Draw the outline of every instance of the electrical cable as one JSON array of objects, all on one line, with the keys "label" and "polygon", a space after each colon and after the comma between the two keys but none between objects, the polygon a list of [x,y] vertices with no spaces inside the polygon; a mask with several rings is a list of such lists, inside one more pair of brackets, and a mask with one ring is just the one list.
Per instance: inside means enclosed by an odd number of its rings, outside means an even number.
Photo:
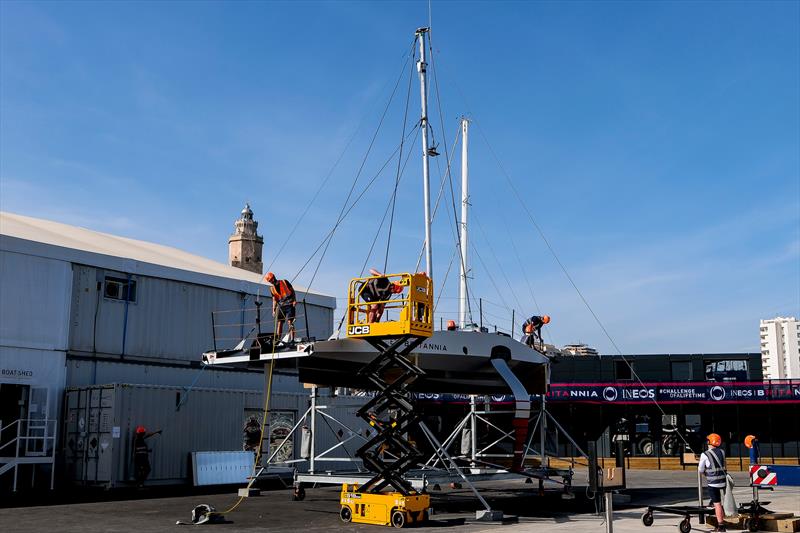
[{"label": "electrical cable", "polygon": [[[273,378],[273,372],[275,364],[275,354],[277,342],[277,337],[273,334],[272,339],[272,349],[270,366],[268,376],[266,393],[261,426],[261,430],[258,448],[257,448],[251,472],[250,480],[245,488],[249,490],[257,478],[256,471],[261,457],[264,438],[264,433],[267,423]],[[245,498],[245,496],[239,496],[238,500],[227,510],[219,512],[215,511],[207,514],[211,515],[222,516],[234,512],[239,506]],[[273,332],[277,330],[277,326],[279,313],[274,313],[275,317],[274,319]]]}]

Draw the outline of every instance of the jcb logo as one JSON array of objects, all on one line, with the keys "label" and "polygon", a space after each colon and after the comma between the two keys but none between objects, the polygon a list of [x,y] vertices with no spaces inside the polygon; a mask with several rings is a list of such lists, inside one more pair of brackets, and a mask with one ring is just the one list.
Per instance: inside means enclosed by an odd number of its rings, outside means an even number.
[{"label": "jcb logo", "polygon": [[370,325],[365,325],[363,326],[350,326],[348,332],[349,335],[366,335],[370,333]]}]

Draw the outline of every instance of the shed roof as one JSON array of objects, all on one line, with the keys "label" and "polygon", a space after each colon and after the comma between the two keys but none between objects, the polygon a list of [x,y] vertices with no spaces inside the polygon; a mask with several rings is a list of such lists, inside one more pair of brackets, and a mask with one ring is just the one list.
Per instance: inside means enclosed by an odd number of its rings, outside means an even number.
[{"label": "shed roof", "polygon": [[[38,218],[0,211],[0,250],[8,251],[66,261],[137,275],[157,277],[253,294],[265,292],[266,285],[261,282],[261,275],[228,265],[175,248],[95,231],[84,228]],[[308,292],[306,288],[297,286],[298,298],[305,297],[308,303],[335,309],[335,298],[321,293]]]}]

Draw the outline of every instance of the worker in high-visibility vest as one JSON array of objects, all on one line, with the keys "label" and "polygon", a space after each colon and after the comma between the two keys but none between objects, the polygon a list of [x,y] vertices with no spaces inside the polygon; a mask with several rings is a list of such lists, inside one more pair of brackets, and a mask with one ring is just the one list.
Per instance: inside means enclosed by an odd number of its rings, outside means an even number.
[{"label": "worker in high-visibility vest", "polygon": [[296,314],[296,296],[295,291],[291,284],[288,280],[278,280],[273,272],[268,272],[264,279],[271,284],[271,291],[273,302],[272,306],[273,316],[277,317],[276,329],[275,334],[279,342],[282,337],[283,327],[283,323],[286,322],[288,326],[289,342],[294,342],[295,334],[294,322]]},{"label": "worker in high-visibility vest", "polygon": [[724,524],[724,514],[722,501],[727,485],[727,476],[725,460],[725,453],[720,447],[722,443],[722,439],[720,434],[712,433],[707,436],[708,449],[701,454],[700,460],[698,466],[698,471],[706,476],[706,482],[712,504],[714,508],[717,521],[717,527],[712,531],[726,531]]},{"label": "worker in high-visibility vest", "polygon": [[523,342],[530,347],[536,349],[535,341],[538,336],[540,347],[543,343],[541,332],[541,328],[550,322],[550,318],[547,314],[542,316],[532,316],[525,321],[522,326],[523,332],[525,335],[523,338]]}]

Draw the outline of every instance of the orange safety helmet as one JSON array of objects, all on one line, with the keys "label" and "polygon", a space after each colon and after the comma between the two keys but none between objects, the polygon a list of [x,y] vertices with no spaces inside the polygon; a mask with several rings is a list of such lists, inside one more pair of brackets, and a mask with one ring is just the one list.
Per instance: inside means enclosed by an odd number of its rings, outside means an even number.
[{"label": "orange safety helmet", "polygon": [[146,429],[145,427],[140,425],[140,426],[137,427],[135,431],[136,434],[141,434],[146,433]]},{"label": "orange safety helmet", "polygon": [[744,445],[748,448],[752,448],[753,446],[753,441],[757,441],[757,437],[753,435],[747,435],[744,440]]},{"label": "orange safety helmet", "polygon": [[448,320],[447,325],[447,330],[452,331],[456,329],[456,322],[453,320]]},{"label": "orange safety helmet", "polygon": [[722,439],[720,435],[715,433],[712,433],[707,436],[707,442],[711,445],[717,447],[719,447],[722,443]]},{"label": "orange safety helmet", "polygon": [[276,277],[274,273],[272,272],[268,272],[265,276],[265,280],[270,283],[275,283],[276,279]]},{"label": "orange safety helmet", "polygon": [[550,321],[550,316],[548,315],[544,315],[542,318],[542,320],[544,324],[548,324]]}]

